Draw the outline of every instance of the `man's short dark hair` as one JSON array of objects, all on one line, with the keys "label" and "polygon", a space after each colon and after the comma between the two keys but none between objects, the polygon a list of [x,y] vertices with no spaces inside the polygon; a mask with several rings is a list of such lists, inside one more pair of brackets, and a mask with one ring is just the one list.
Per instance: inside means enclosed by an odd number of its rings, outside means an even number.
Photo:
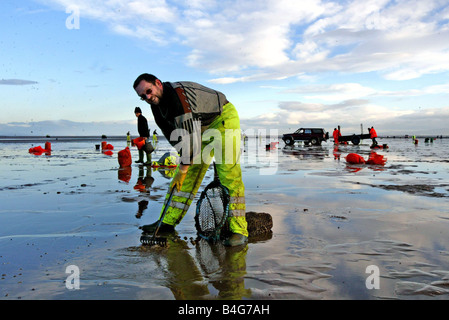
[{"label": "man's short dark hair", "polygon": [[134,83],[133,88],[135,89],[139,84],[142,80],[146,80],[145,81],[153,84],[153,86],[158,78],[151,74],[145,73],[137,77],[137,78]]}]

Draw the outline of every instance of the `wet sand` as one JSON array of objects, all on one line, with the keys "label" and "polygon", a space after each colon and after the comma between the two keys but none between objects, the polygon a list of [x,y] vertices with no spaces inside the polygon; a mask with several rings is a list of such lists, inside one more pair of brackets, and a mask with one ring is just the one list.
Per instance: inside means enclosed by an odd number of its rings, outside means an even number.
[{"label": "wet sand", "polygon": [[[52,141],[52,155],[30,155],[27,149],[46,143],[37,141],[0,142],[0,299],[296,299],[447,299],[449,295],[449,243],[446,238],[449,222],[449,162],[447,154],[449,138],[414,145],[410,139],[380,139],[379,144],[388,143],[389,149],[376,151],[388,159],[385,165],[348,165],[344,158],[349,153],[358,153],[366,159],[370,155],[369,140],[358,146],[348,145],[335,148],[330,140],[319,147],[298,146],[285,148],[282,141],[275,150],[266,151],[264,142],[252,140],[247,143],[260,149],[256,154],[253,149],[243,153],[242,167],[246,191],[247,211],[268,212],[273,218],[272,234],[251,239],[247,245],[239,248],[226,248],[196,240],[193,205],[179,226],[167,249],[150,250],[140,245],[140,225],[154,222],[158,217],[170,179],[162,173],[134,164],[129,172],[118,168],[117,152],[126,146],[126,140],[107,140],[115,147],[110,157],[95,149],[101,140]],[[67,289],[66,280],[72,273],[66,271],[70,265],[79,268],[79,289]],[[368,266],[376,266],[379,271],[379,289],[367,288]],[[156,160],[170,148],[163,139],[152,157]],[[203,182],[204,187],[214,177],[211,169]],[[133,161],[137,159],[137,150],[132,148]]]}]

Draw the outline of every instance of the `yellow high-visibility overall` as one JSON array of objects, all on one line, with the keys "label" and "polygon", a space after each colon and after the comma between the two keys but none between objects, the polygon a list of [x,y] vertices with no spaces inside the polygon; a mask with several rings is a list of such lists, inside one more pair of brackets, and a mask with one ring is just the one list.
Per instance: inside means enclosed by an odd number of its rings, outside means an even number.
[{"label": "yellow high-visibility overall", "polygon": [[[185,179],[180,191],[175,190],[171,202],[164,218],[163,222],[170,225],[175,226],[182,220],[191,205],[214,156],[215,156],[216,167],[220,182],[229,189],[230,199],[228,223],[231,232],[248,236],[246,217],[245,218],[246,210],[244,192],[240,163],[240,123],[237,111],[232,103],[228,103],[223,106],[223,112],[206,128],[202,128],[204,141],[202,141],[201,150],[202,157],[200,163],[196,163],[197,161],[190,165]],[[212,128],[214,133],[218,132],[221,136],[221,144],[213,139],[206,138],[207,130]],[[168,189],[171,190],[173,181]],[[170,196],[167,192],[166,199]]]}]

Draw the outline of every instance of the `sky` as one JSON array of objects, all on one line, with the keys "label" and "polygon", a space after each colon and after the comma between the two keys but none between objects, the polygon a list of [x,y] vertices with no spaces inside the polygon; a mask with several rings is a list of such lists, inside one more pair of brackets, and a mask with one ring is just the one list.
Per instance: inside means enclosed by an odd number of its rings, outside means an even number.
[{"label": "sky", "polygon": [[139,100],[131,85],[140,73],[152,73],[163,81],[194,81],[223,92],[238,109],[242,130],[277,130],[281,134],[303,127],[319,127],[331,132],[340,124],[343,134],[359,133],[373,125],[379,135],[449,135],[449,0],[400,0],[396,1],[376,0],[329,1],[309,0],[239,0],[135,0],[79,0],[1,0],[0,5],[0,135],[123,135],[130,131],[132,135],[138,135],[134,108],[139,106],[149,121],[150,130],[157,129],[148,104]]}]

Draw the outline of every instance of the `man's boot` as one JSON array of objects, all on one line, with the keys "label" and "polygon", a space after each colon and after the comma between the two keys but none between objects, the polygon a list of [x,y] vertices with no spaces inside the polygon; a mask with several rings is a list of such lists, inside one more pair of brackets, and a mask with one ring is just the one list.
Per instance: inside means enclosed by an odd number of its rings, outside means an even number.
[{"label": "man's boot", "polygon": [[152,163],[151,158],[152,160],[151,153],[146,152],[146,156],[147,160],[148,161],[144,162],[144,165],[151,165]]},{"label": "man's boot", "polygon": [[[154,233],[157,227],[159,220],[149,225],[144,225],[138,228],[140,229],[145,233],[151,234]],[[162,222],[160,228],[159,227],[159,232],[172,232],[175,230],[174,226],[167,224]]]},{"label": "man's boot", "polygon": [[151,158],[151,154],[154,150],[154,148],[150,142],[147,142],[143,148],[146,154],[147,160],[144,164],[147,165],[151,165],[152,163]]},{"label": "man's boot", "polygon": [[143,163],[143,160],[144,154],[143,150],[138,150],[139,155],[139,159],[134,162],[136,163]]}]

